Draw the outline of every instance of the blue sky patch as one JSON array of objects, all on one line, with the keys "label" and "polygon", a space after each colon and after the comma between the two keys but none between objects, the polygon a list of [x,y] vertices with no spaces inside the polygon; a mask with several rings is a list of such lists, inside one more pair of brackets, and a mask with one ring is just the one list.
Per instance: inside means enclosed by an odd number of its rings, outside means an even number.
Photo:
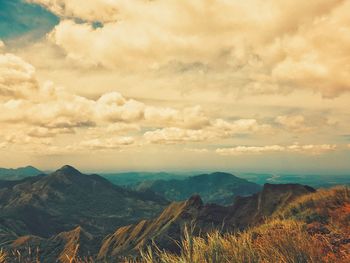
[{"label": "blue sky patch", "polygon": [[5,42],[11,42],[19,38],[24,41],[20,42],[32,42],[44,36],[47,32],[51,31],[54,26],[59,23],[59,18],[39,5],[26,3],[24,0],[0,0],[0,38]]}]

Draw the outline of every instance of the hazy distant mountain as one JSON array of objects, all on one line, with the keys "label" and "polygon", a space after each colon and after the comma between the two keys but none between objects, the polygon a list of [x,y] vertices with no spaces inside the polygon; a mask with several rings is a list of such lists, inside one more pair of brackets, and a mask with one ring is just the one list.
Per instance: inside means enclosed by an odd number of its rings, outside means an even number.
[{"label": "hazy distant mountain", "polygon": [[191,196],[195,194],[199,194],[204,202],[214,203],[227,205],[228,204],[232,204],[235,196],[239,195],[243,196],[255,193],[261,190],[261,186],[259,185],[237,177],[228,173],[217,172],[215,173],[198,175],[189,177],[181,180],[172,179],[170,180],[164,180],[146,181],[136,185],[134,189],[139,190],[151,190],[163,196],[172,201],[179,201],[188,199]]},{"label": "hazy distant mountain", "polygon": [[97,175],[86,175],[69,166],[65,166],[50,175],[33,177],[5,185],[0,189],[0,224],[16,233],[16,235],[26,235],[31,234],[43,237],[48,237],[81,226],[89,232],[100,235],[113,231],[116,227],[135,222],[143,218],[149,218],[156,215],[168,202],[151,192],[140,193],[122,188],[112,184],[107,180]]},{"label": "hazy distant mountain", "polygon": [[101,173],[100,175],[112,182],[114,184],[124,186],[132,186],[136,184],[138,184],[145,181],[154,180],[161,180],[180,179],[184,179],[188,176],[181,175],[177,175],[169,173],[161,172],[156,173],[148,172],[128,172],[126,173]]},{"label": "hazy distant mountain", "polygon": [[134,225],[129,225],[118,229],[114,234],[107,237],[104,241],[99,253],[99,259],[108,259],[132,253],[137,253],[139,249],[155,243],[159,248],[173,251],[179,249],[175,241],[180,241],[185,225],[191,225],[195,226],[194,234],[204,234],[216,228],[225,231],[241,230],[247,227],[260,223],[266,217],[270,216],[277,210],[285,207],[298,197],[316,191],[310,187],[296,184],[280,185],[272,185],[266,184],[261,192],[248,197],[241,197],[236,199],[235,203],[231,206],[226,207],[214,204],[204,204],[199,196],[193,196],[186,201],[173,203],[164,210],[159,216],[152,220],[144,220]]},{"label": "hazy distant mountain", "polygon": [[350,185],[350,174],[346,175],[346,174],[342,175],[330,174],[324,175],[302,174],[274,174],[252,173],[246,173],[239,176],[248,180],[262,185],[266,183],[277,184],[297,183],[311,186],[317,188],[332,187],[338,185]]},{"label": "hazy distant mountain", "polygon": [[14,169],[10,168],[11,169],[4,168],[0,168],[0,180],[18,180],[22,179],[26,177],[35,176],[41,174],[43,174],[43,172],[32,166],[25,166],[27,167],[23,167]]}]

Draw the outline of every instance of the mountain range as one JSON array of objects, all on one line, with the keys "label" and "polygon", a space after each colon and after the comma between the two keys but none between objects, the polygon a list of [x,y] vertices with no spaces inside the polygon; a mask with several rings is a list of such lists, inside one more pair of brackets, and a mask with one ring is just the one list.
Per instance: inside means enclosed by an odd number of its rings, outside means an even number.
[{"label": "mountain range", "polygon": [[[204,237],[216,230],[222,233],[237,233],[263,224],[276,216],[294,217],[309,222],[317,221],[326,222],[318,207],[336,207],[345,215],[341,222],[346,222],[346,215],[350,217],[350,206],[349,195],[346,191],[330,197],[323,193],[319,194],[313,187],[297,184],[266,184],[262,187],[226,173],[205,174],[180,180],[145,182],[132,189],[121,187],[96,174],[84,174],[72,167],[67,165],[50,174],[46,175],[38,175],[15,181],[0,181],[0,242],[2,250],[6,255],[9,262],[22,262],[17,257],[26,258],[26,262],[124,262],[125,257],[138,258],[141,250],[156,246],[158,251],[168,251],[172,253],[182,253],[179,244],[183,239],[183,234],[189,227],[193,236]],[[324,204],[313,208],[311,200],[326,196]],[[170,198],[182,200],[169,203]],[[342,242],[347,242],[343,237]],[[349,203],[343,204],[343,200]]]},{"label": "mountain range", "polygon": [[23,179],[27,177],[34,176],[42,174],[44,174],[45,173],[32,166],[25,166],[27,167],[22,167],[14,169],[12,168],[6,169],[8,168],[0,168],[0,180],[18,180]]},{"label": "mountain range", "polygon": [[3,227],[11,229],[18,235],[24,235],[31,234],[43,237],[49,237],[64,231],[68,231],[80,226],[92,233],[102,235],[112,231],[117,227],[146,218],[152,217],[161,211],[168,203],[165,199],[151,192],[147,193],[136,192],[114,185],[107,180],[97,175],[85,175],[70,166],[65,166],[50,175],[31,177],[18,181],[9,183],[0,188],[0,223]]},{"label": "mountain range", "polygon": [[182,179],[158,180],[150,180],[142,182],[134,186],[133,189],[140,191],[150,190],[165,197],[169,200],[174,201],[180,201],[185,200],[196,194],[200,195],[205,203],[215,203],[225,205],[232,204],[235,196],[244,196],[253,194],[261,190],[261,186],[259,185],[237,177],[228,173],[216,172],[209,174],[203,174]]},{"label": "mountain range", "polygon": [[121,255],[136,254],[140,249],[144,249],[149,245],[155,245],[161,250],[175,251],[179,248],[177,244],[181,239],[185,226],[194,226],[193,230],[195,234],[204,234],[216,229],[220,229],[225,232],[242,230],[250,226],[256,225],[263,222],[264,218],[270,216],[276,211],[285,207],[296,198],[306,194],[316,192],[313,188],[296,184],[280,185],[274,185],[266,184],[261,192],[248,197],[238,197],[232,205],[226,207],[215,204],[205,204],[198,195],[193,196],[184,202],[175,202],[171,204],[157,217],[151,220],[143,220],[136,224],[119,228],[116,232],[105,239],[99,253],[99,258],[108,260]]}]

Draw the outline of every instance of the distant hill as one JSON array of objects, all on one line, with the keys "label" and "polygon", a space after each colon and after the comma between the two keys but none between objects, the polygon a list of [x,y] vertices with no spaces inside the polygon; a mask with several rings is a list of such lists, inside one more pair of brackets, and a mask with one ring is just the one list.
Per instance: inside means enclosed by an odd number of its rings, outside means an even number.
[{"label": "distant hill", "polygon": [[17,235],[34,235],[42,237],[48,237],[58,234],[63,231],[69,231],[79,226],[93,234],[102,235],[113,231],[118,227],[145,218],[149,218],[158,214],[168,202],[164,199],[151,192],[145,192],[141,193],[119,187],[100,176],[83,174],[71,166],[65,166],[50,175],[33,177],[10,183],[4,183],[0,191],[0,225],[13,232]]},{"label": "distant hill", "polygon": [[186,201],[173,203],[169,206],[157,217],[152,220],[144,220],[134,225],[129,225],[118,229],[114,234],[107,237],[104,241],[99,253],[99,259],[104,259],[108,260],[117,256],[138,253],[139,249],[144,248],[148,245],[156,244],[159,249],[165,249],[169,251],[175,251],[179,248],[176,243],[181,240],[185,225],[191,226],[195,227],[194,233],[198,235],[207,233],[214,229],[220,229],[224,231],[233,231],[245,229],[246,227],[256,225],[263,222],[264,218],[270,216],[279,209],[286,207],[290,202],[303,195],[315,192],[311,187],[296,184],[280,185],[272,185],[266,184],[261,192],[248,197],[243,197],[237,198],[233,205],[226,207],[214,204],[204,204],[199,196],[193,196]]},{"label": "distant hill", "polygon": [[134,189],[140,191],[151,190],[159,194],[172,201],[180,201],[188,199],[192,195],[196,194],[200,195],[204,202],[215,203],[225,205],[232,204],[234,197],[239,195],[242,196],[253,194],[261,190],[261,186],[228,173],[217,172],[215,173],[198,175],[189,177],[181,180],[176,179],[148,181],[142,182],[134,187]]},{"label": "distant hill", "polygon": [[122,186],[133,186],[140,183],[145,181],[156,180],[161,180],[180,179],[184,179],[188,176],[182,175],[178,175],[169,173],[161,172],[156,173],[148,172],[128,172],[124,173],[101,173],[100,175],[107,179],[114,184]]},{"label": "distant hill", "polygon": [[44,174],[43,172],[32,166],[25,166],[27,167],[15,168],[17,169],[9,168],[11,169],[4,168],[0,168],[0,180],[18,180],[22,179],[26,177],[35,176],[40,174]]},{"label": "distant hill", "polygon": [[263,185],[264,183],[279,184],[296,183],[303,184],[311,186],[315,188],[333,187],[339,185],[350,185],[350,174],[345,174],[341,175],[337,174],[328,174],[324,175],[316,174],[274,174],[252,173],[245,173],[239,175],[240,177],[248,180],[255,183]]}]

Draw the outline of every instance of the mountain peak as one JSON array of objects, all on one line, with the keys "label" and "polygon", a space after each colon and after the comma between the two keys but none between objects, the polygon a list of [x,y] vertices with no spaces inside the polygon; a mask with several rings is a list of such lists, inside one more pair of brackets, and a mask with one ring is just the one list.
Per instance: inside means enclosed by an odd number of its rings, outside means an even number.
[{"label": "mountain peak", "polygon": [[79,171],[73,167],[69,165],[65,165],[63,166],[55,172],[58,173],[66,175],[81,175],[81,172]]},{"label": "mountain peak", "polygon": [[194,195],[192,196],[186,201],[187,205],[191,206],[200,207],[203,205],[203,202],[200,196],[198,195]]}]

